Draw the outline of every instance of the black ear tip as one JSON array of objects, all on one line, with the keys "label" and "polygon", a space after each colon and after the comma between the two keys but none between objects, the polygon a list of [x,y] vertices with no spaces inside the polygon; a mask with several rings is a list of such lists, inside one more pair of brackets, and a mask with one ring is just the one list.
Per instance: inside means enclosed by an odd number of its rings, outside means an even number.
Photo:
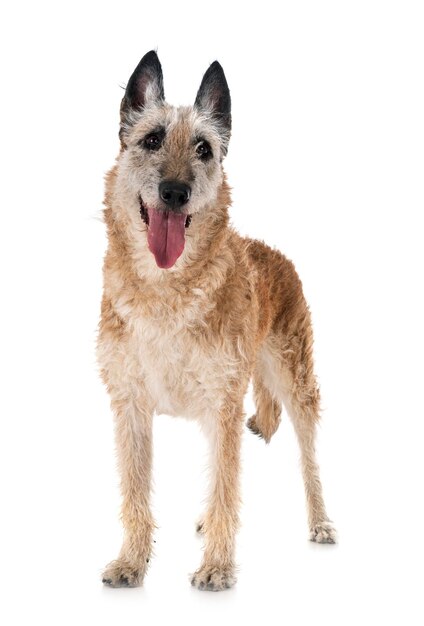
[{"label": "black ear tip", "polygon": [[148,52],[141,58],[140,64],[151,65],[156,66],[160,66],[160,63],[159,58],[156,51],[152,50]]},{"label": "black ear tip", "polygon": [[223,68],[220,63],[216,60],[210,65],[209,70],[210,72],[217,73],[224,75],[224,71]]},{"label": "black ear tip", "polygon": [[218,61],[214,61],[209,67],[205,75],[208,78],[221,84],[224,88],[228,89],[228,85],[224,71],[222,65]]}]

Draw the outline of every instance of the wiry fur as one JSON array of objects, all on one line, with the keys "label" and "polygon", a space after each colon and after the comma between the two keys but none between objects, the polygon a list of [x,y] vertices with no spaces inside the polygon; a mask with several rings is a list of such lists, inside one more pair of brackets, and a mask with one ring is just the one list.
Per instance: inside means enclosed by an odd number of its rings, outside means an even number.
[{"label": "wiry fur", "polygon": [[[300,281],[290,260],[261,242],[242,238],[228,225],[229,189],[221,166],[229,136],[229,97],[219,102],[228,108],[216,111],[219,91],[227,86],[219,65],[213,68],[219,79],[200,94],[194,107],[173,108],[163,101],[162,77],[154,58],[138,65],[144,73],[138,84],[142,92],[133,110],[127,94],[122,106],[121,149],[117,162],[106,178],[105,217],[109,243],[104,264],[104,289],[98,346],[98,358],[104,382],[108,388],[115,417],[117,449],[122,480],[124,541],[119,558],[108,566],[102,578],[110,586],[141,585],[151,556],[152,536],[155,524],[149,507],[152,449],[152,421],[154,412],[197,419],[210,439],[213,462],[213,477],[208,508],[200,525],[206,542],[203,560],[191,581],[199,589],[221,590],[235,583],[235,537],[239,522],[239,462],[243,417],[243,398],[252,377],[257,413],[248,422],[250,429],[268,442],[277,429],[284,404],[293,422],[300,446],[307,501],[311,540],[334,543],[335,536],[325,510],[314,449],[315,428],[319,418],[319,392],[313,371],[311,322]],[[159,269],[147,245],[146,226],[140,216],[140,196],[151,206],[159,206],[158,185],[164,177],[190,182],[192,192],[188,207],[193,220],[187,230],[185,250],[171,269]],[[159,126],[167,131],[162,150],[148,154],[139,147],[143,137]],[[207,163],[199,161],[194,148],[199,137],[205,138],[212,147],[213,159]],[[203,99],[213,92],[214,96],[208,109]]]}]

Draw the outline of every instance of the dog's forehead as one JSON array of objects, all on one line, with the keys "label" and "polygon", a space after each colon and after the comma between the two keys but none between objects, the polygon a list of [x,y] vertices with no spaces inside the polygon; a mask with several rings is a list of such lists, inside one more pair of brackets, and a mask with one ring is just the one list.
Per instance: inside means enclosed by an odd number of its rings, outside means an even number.
[{"label": "dog's forehead", "polygon": [[203,115],[194,107],[185,106],[183,107],[169,107],[166,117],[165,124],[166,129],[170,132],[177,130],[181,132],[185,132],[188,134],[197,134],[200,129],[207,124],[207,121]]}]

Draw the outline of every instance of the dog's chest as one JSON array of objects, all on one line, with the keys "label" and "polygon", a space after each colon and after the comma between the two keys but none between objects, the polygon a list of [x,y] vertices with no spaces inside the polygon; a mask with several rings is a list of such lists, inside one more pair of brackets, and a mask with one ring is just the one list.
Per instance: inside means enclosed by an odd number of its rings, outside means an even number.
[{"label": "dog's chest", "polygon": [[202,316],[191,312],[174,316],[167,314],[153,317],[141,316],[132,325],[134,343],[142,377],[159,413],[198,418],[208,412],[218,412],[223,401],[228,380],[235,375],[237,368],[237,359],[230,349],[206,332]]}]

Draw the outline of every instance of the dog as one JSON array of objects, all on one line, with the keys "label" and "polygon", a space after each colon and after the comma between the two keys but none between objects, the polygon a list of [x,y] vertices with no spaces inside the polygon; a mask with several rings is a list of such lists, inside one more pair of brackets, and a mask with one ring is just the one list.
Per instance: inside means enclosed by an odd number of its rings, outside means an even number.
[{"label": "dog", "polygon": [[336,535],[325,508],[314,448],[315,431],[319,416],[319,391],[313,369],[311,316],[292,262],[260,241],[242,238],[229,225],[230,191],[222,164],[227,152],[231,129],[231,97],[223,69],[215,60],[204,75],[193,106],[175,108],[165,102],[162,71],[157,54],[152,50],[141,59],[127,85],[120,109],[120,151],[115,164],[106,177],[104,218],[109,238],[104,263],[104,284],[97,350],[101,375],[110,395],[116,430],[116,444],[121,478],[124,539],[120,555],[103,571],[103,583],[113,587],[141,585],[152,556],[152,537],[155,525],[149,505],[152,464],[152,420],[155,412],[197,420],[210,441],[212,476],[208,506],[197,528],[204,538],[203,561],[190,580],[197,589],[220,591],[235,584],[235,539],[239,523],[239,472],[241,439],[244,425],[243,398],[252,379],[256,412],[247,422],[249,429],[268,443],[278,428],[283,404],[291,418],[300,446],[311,541],[334,544]]}]

